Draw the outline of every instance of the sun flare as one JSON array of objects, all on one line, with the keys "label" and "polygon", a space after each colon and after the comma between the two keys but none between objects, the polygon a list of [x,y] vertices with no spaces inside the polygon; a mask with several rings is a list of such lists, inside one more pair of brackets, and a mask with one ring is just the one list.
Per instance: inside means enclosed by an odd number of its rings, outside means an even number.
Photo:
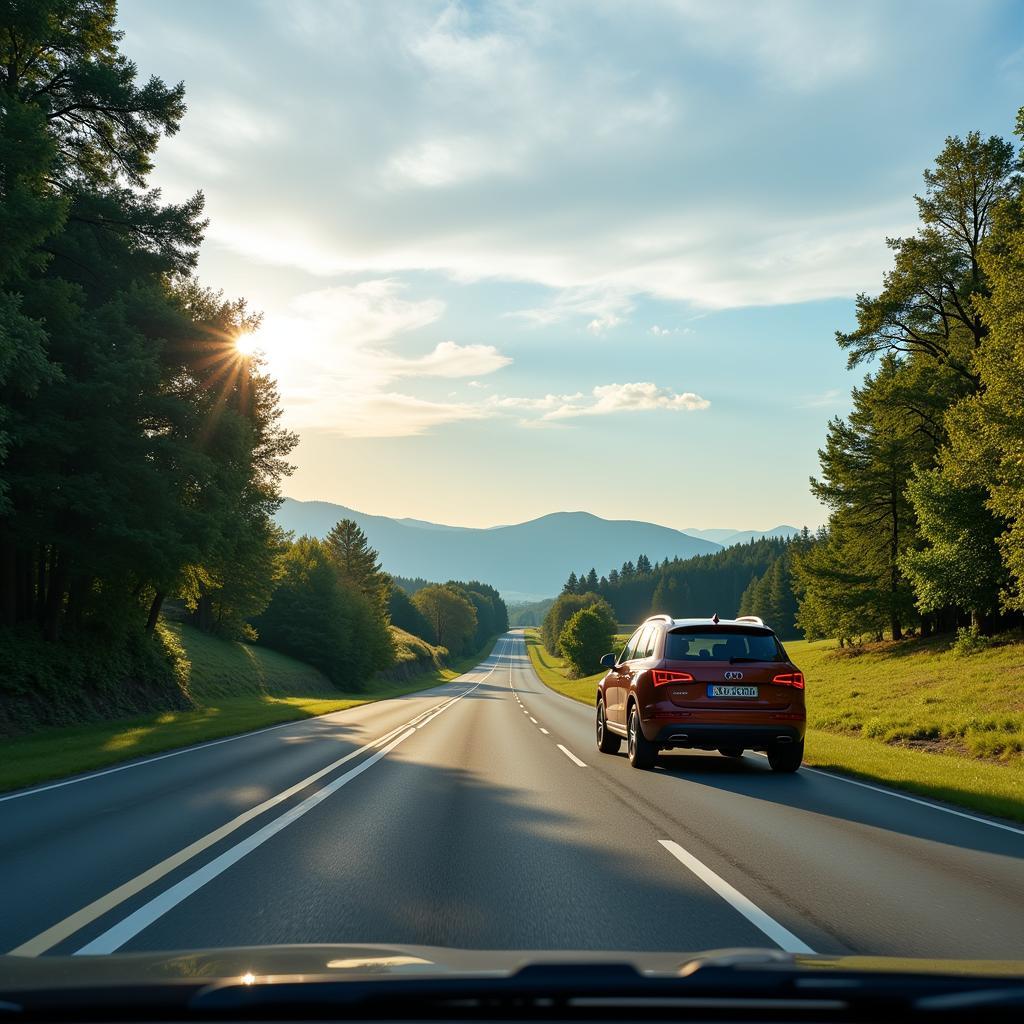
[{"label": "sun flare", "polygon": [[253,355],[258,348],[258,344],[254,333],[244,333],[235,338],[234,344],[236,352],[240,355],[246,357]]}]

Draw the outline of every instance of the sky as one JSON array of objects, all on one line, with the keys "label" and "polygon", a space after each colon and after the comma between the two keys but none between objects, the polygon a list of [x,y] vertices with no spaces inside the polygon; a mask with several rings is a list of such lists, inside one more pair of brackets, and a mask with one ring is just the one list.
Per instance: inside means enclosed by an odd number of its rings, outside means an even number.
[{"label": "sky", "polygon": [[849,412],[849,391],[865,370],[850,371],[833,335],[852,326],[855,294],[878,291],[891,258],[884,239],[913,232],[922,175],[951,133],[1010,134],[1024,95],[1024,7],[1012,0],[829,3],[558,0],[476,2],[304,0],[120,0],[123,46],[142,74],[186,84],[188,111],[179,134],[161,143],[151,183],[176,202],[202,189],[210,222],[198,265],[202,283],[244,298],[265,317],[255,340],[280,384],[286,424],[301,435],[284,493],[299,499],[323,499],[372,513],[472,526],[510,524],[562,509],[651,521],[678,528],[818,526],[827,515],[808,490],[828,419]]}]

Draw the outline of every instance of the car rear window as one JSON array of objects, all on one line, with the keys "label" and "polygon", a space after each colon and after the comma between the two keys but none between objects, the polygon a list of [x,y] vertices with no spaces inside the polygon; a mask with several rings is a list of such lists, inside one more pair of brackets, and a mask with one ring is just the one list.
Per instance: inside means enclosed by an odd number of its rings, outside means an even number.
[{"label": "car rear window", "polygon": [[703,632],[671,632],[666,635],[665,659],[681,661],[696,661],[707,660],[724,661],[741,660],[776,662],[784,660],[782,649],[773,633],[756,633],[744,631],[715,630]]}]

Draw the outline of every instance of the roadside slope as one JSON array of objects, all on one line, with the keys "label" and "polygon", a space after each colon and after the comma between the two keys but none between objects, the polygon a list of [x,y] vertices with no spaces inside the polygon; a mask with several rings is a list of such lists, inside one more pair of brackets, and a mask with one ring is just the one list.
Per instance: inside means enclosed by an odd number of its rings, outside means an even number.
[{"label": "roadside slope", "polygon": [[394,627],[397,661],[387,675],[370,680],[365,691],[341,692],[320,672],[307,664],[265,647],[221,640],[181,623],[166,623],[165,628],[171,642],[179,644],[179,664],[185,674],[182,684],[193,706],[186,710],[162,711],[43,730],[5,741],[0,770],[0,791],[14,789],[128,760],[293,720],[328,714],[366,703],[428,688],[453,678],[479,660],[478,651],[446,664],[447,652]]}]

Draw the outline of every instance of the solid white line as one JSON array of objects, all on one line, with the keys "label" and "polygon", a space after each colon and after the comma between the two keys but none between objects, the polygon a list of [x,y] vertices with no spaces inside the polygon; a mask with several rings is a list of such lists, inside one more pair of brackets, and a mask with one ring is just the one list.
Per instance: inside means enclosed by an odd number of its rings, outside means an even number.
[{"label": "solid white line", "polygon": [[230,849],[148,902],[118,923],[76,951],[74,955],[91,955],[112,953],[209,882],[288,826],[303,816],[339,789],[383,758],[416,731],[409,729],[373,755]]},{"label": "solid white line", "polygon": [[[114,952],[149,925],[168,912],[207,883],[305,814],[354,778],[379,761],[406,739],[415,734],[415,728],[409,728],[384,747],[289,810],[148,902],[121,921],[76,951],[74,955],[90,955]],[[477,684],[444,705],[444,710],[450,707],[484,682],[496,665]]]},{"label": "solid white line", "polygon": [[927,800],[878,786],[873,785],[818,769],[804,766],[801,770],[806,771],[855,786],[900,799],[985,825],[1020,835],[1024,835],[1024,829],[955,809]]},{"label": "solid white line", "polygon": [[[227,743],[249,738],[274,730],[306,724],[319,718],[324,718],[342,712],[337,711],[296,721],[290,721],[222,738],[188,746],[157,755],[51,783],[26,789],[0,796],[0,803],[95,779],[108,775],[151,764],[184,754],[196,752]],[[428,697],[431,690],[449,686],[460,680],[461,676],[419,693]],[[466,675],[479,670],[479,666],[462,674]],[[369,701],[354,707],[363,707],[367,704],[380,702]],[[341,711],[354,710],[350,708]]]},{"label": "solid white line", "polygon": [[557,744],[558,748],[571,760],[579,767],[586,767],[587,765],[562,744]]},{"label": "solid white line", "polygon": [[549,735],[549,731],[542,727],[540,727],[540,731],[545,735]]},{"label": "solid white line", "polygon": [[678,844],[670,840],[658,840],[663,847],[743,916],[786,952],[811,954],[815,952],[801,940],[773,918],[763,911],[745,896]]},{"label": "solid white line", "polygon": [[408,721],[360,747],[248,810],[89,904],[9,952],[13,955],[37,956],[105,914],[247,823],[358,756],[387,742],[404,730],[421,727],[484,682],[497,665],[497,661],[481,680],[458,695],[437,706],[425,709]]}]

